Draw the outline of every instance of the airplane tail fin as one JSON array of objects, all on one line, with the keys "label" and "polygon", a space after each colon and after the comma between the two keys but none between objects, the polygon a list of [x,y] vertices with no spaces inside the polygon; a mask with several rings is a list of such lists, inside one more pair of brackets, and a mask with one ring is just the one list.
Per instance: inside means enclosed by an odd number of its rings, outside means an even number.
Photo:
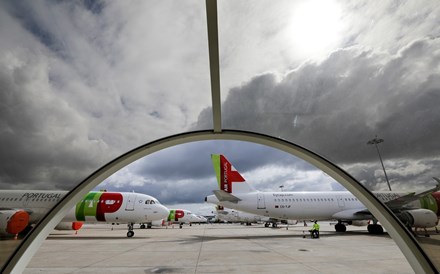
[{"label": "airplane tail fin", "polygon": [[224,155],[212,154],[211,156],[219,187],[219,189],[231,194],[236,193],[242,193],[253,192],[255,191],[245,180],[226,158]]}]

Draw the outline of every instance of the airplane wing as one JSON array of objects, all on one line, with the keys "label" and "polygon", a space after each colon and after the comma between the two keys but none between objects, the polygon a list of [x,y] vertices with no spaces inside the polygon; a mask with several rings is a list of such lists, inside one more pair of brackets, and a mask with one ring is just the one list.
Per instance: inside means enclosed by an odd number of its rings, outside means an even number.
[{"label": "airplane wing", "polygon": [[[392,200],[391,200],[384,203],[394,212],[399,211],[405,209],[405,205],[411,202],[419,199],[424,196],[439,190],[440,188],[440,179],[433,177],[438,183],[434,188],[418,193],[412,192],[408,194]],[[336,219],[349,220],[361,220],[370,219],[372,216],[371,212],[366,208],[359,208],[357,209],[343,210],[331,216]]]},{"label": "airplane wing", "polygon": [[236,203],[241,200],[237,197],[229,193],[222,190],[214,190],[213,192],[217,198],[220,202],[226,201]]},{"label": "airplane wing", "polygon": [[440,190],[440,179],[433,177],[433,179],[437,181],[437,185],[434,188],[418,193],[413,192],[390,201],[384,203],[389,207],[389,208],[393,210],[402,208],[404,205],[416,200],[420,199],[420,198],[429,194],[437,191]]},{"label": "airplane wing", "polygon": [[357,209],[343,210],[333,215],[332,217],[339,220],[362,220],[371,219],[372,215],[367,208],[359,208]]}]

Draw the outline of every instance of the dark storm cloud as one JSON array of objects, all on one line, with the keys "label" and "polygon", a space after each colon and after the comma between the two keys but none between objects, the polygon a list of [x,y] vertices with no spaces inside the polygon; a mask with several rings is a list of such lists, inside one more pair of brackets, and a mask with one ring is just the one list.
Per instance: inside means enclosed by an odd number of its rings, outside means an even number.
[{"label": "dark storm cloud", "polygon": [[[295,167],[304,170],[309,170],[314,168],[303,161],[302,161],[284,152],[268,147],[247,142],[231,141],[202,141],[173,147],[166,149],[148,156],[140,160],[135,166],[132,171],[147,178],[153,178],[157,181],[165,179],[177,179],[181,180],[190,179],[200,179],[214,176],[214,172],[211,160],[211,154],[224,154],[236,168],[242,173],[252,171],[261,166],[274,165]],[[235,166],[235,163],[240,163],[240,166]]]},{"label": "dark storm cloud", "polygon": [[[0,188],[70,188],[99,167],[124,152],[155,139],[184,131],[199,117],[192,129],[212,129],[212,114],[210,109],[201,110],[210,104],[209,80],[206,39],[206,19],[203,1],[161,2],[139,1],[136,5],[123,1],[30,1],[25,3],[2,0],[0,11],[0,133],[1,151]],[[284,71],[285,67],[294,67],[306,57],[294,53],[285,55],[290,49],[281,37],[273,40],[271,45],[284,45],[281,51],[272,46],[265,48],[261,55],[253,46],[241,48],[237,42],[242,29],[233,18],[248,22],[246,17],[237,16],[244,9],[253,18],[262,18],[256,11],[265,15],[261,25],[269,34],[282,25],[279,21],[272,25],[272,14],[263,6],[250,10],[247,4],[233,4],[223,18],[224,32],[236,34],[224,39],[229,48],[238,47],[237,56],[226,54],[220,57],[231,61],[224,71],[225,86],[237,86],[231,90],[222,108],[224,127],[262,132],[301,144],[341,164],[368,163],[367,173],[378,174],[376,151],[365,142],[377,134],[387,141],[380,145],[386,160],[393,159],[389,164],[390,174],[403,174],[401,166],[411,166],[415,180],[421,181],[417,174],[432,174],[426,170],[435,167],[432,161],[420,159],[409,163],[406,158],[415,159],[437,155],[438,116],[438,41],[426,39],[407,44],[416,37],[436,34],[431,29],[437,29],[436,5],[420,5],[420,10],[429,11],[423,24],[416,21],[420,14],[411,18],[411,35],[402,32],[410,32],[398,23],[391,24],[399,30],[379,39],[370,39],[395,17],[365,3],[356,9],[355,19],[362,27],[349,29],[353,43],[387,50],[392,43],[394,55],[357,48],[338,50],[320,63],[308,62],[281,78],[269,73],[255,77],[241,87],[236,84],[266,69],[265,64],[275,71]],[[209,154],[224,153],[240,172],[252,175],[262,169],[269,174],[269,167],[281,167],[305,173],[314,169],[310,165],[268,148],[238,142],[233,144],[198,145],[167,150],[163,154],[152,155],[122,173],[112,179],[119,188],[150,187],[159,181],[168,192],[176,185],[183,186],[182,197],[189,197],[192,188],[201,193],[208,189],[205,183],[216,185]],[[370,19],[359,20],[359,15],[367,10],[375,19],[373,34],[369,35]],[[278,179],[308,185],[304,178],[294,178],[282,173]],[[257,44],[262,40],[258,28],[246,34],[256,38]],[[168,199],[166,192],[157,192],[164,199]],[[414,14],[399,9],[399,15]],[[269,181],[266,177],[257,183]],[[241,69],[233,69],[237,63]],[[354,165],[353,172],[360,170]]]},{"label": "dark storm cloud", "polygon": [[[27,184],[32,183],[34,187],[38,185],[43,188],[49,188],[53,187],[66,189],[76,184],[90,172],[96,161],[104,163],[99,152],[105,145],[95,140],[86,139],[87,133],[83,118],[74,111],[63,101],[51,96],[52,92],[47,81],[47,75],[45,71],[46,64],[37,57],[33,57],[29,55],[27,61],[28,66],[18,66],[12,70],[6,68],[9,64],[0,65],[0,101],[2,105],[0,119],[1,130],[0,139],[0,161],[2,162],[1,169],[0,181],[7,184],[13,183],[14,187],[20,188]],[[43,185],[48,181],[52,181],[54,186]]]},{"label": "dark storm cloud", "polygon": [[438,145],[440,108],[436,107],[440,101],[439,63],[440,59],[438,39],[425,39],[410,44],[394,56],[354,48],[337,51],[322,63],[308,63],[284,76],[279,83],[274,75],[267,74],[256,77],[243,86],[232,89],[223,104],[223,112],[224,127],[251,130],[270,134],[276,132],[278,136],[309,148],[339,163],[346,163],[375,160],[376,155],[373,148],[365,143],[377,134],[386,140],[388,157],[397,158],[401,157],[414,158],[439,155],[440,149]]},{"label": "dark storm cloud", "polygon": [[[433,169],[440,151],[438,140],[440,133],[440,71],[440,62],[439,39],[428,38],[415,41],[404,47],[395,55],[380,53],[356,47],[338,50],[321,63],[306,63],[297,69],[288,73],[279,81],[276,75],[268,73],[254,78],[242,86],[231,89],[222,106],[223,128],[242,129],[270,134],[276,132],[278,137],[291,141],[310,149],[340,165],[349,166],[356,163],[365,163],[364,170],[350,169],[355,174],[365,176],[357,178],[372,186],[383,182],[383,172],[377,170],[378,156],[374,147],[365,143],[377,135],[386,141],[379,145],[390,170],[392,180],[401,183],[426,183],[435,172],[429,172],[416,164],[423,160],[426,166]],[[396,170],[399,164],[408,169],[414,168],[414,174],[404,174]],[[203,112],[199,117],[199,124],[205,124],[204,117]]]},{"label": "dark storm cloud", "polygon": [[[119,171],[104,181],[97,189],[104,188],[114,190],[136,191],[153,195],[165,203],[182,203],[201,202],[206,195],[210,195],[217,186],[216,176],[211,161],[211,154],[222,154],[226,156],[238,171],[256,187],[262,190],[277,190],[280,181],[294,180],[296,175],[318,170],[311,165],[284,152],[260,145],[247,142],[235,141],[217,140],[213,141],[203,141],[185,144],[165,149],[145,157]],[[278,170],[282,169],[282,174],[277,174],[271,171],[274,167]],[[290,186],[286,183],[286,189]]]},{"label": "dark storm cloud", "polygon": [[[135,6],[127,2],[81,1],[35,1],[27,2],[1,1],[0,6],[0,115],[0,146],[1,152],[0,183],[2,188],[68,189],[77,184],[92,172],[117,156],[138,146],[159,138],[184,131],[189,123],[194,120],[209,98],[208,77],[199,72],[206,69],[206,53],[205,37],[198,34],[206,31],[200,21],[205,20],[204,13],[194,10],[203,6],[195,1],[182,3],[153,3],[149,1],[138,2]],[[195,69],[187,70],[189,59]]]}]

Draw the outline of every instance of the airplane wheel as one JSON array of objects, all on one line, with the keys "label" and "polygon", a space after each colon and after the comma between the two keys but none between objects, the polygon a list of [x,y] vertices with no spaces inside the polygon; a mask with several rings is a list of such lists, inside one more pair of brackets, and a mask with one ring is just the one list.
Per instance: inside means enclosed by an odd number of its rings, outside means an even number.
[{"label": "airplane wheel", "polygon": [[271,225],[269,223],[264,223],[266,224],[263,226],[268,227]]},{"label": "airplane wheel", "polygon": [[141,224],[143,225],[140,225],[140,229],[145,229],[146,228],[145,224]]},{"label": "airplane wheel", "polygon": [[384,230],[383,232],[383,227],[380,225],[375,224],[371,224],[367,226],[368,232],[371,234],[383,234]]},{"label": "airplane wheel", "polygon": [[383,234],[384,233],[383,228],[381,225],[377,225],[377,234]]},{"label": "airplane wheel", "polygon": [[128,231],[127,233],[127,237],[131,238],[132,237],[134,236],[134,232],[132,231]]},{"label": "airplane wheel", "polygon": [[336,232],[346,232],[346,226],[344,224],[340,223],[339,223],[335,225],[335,228]]},{"label": "airplane wheel", "polygon": [[151,223],[150,225],[149,223],[147,226],[148,229],[151,229],[152,227]]}]

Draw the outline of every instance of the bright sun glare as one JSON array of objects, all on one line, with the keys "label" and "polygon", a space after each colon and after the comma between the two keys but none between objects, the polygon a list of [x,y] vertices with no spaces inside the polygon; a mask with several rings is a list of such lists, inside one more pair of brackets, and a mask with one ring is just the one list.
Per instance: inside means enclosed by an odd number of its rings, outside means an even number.
[{"label": "bright sun glare", "polygon": [[290,38],[290,42],[295,55],[299,54],[306,58],[319,58],[327,54],[337,46],[341,38],[343,25],[341,19],[342,12],[340,6],[335,2],[331,0],[309,0],[297,5],[293,11],[291,17],[287,30],[287,34]]}]

